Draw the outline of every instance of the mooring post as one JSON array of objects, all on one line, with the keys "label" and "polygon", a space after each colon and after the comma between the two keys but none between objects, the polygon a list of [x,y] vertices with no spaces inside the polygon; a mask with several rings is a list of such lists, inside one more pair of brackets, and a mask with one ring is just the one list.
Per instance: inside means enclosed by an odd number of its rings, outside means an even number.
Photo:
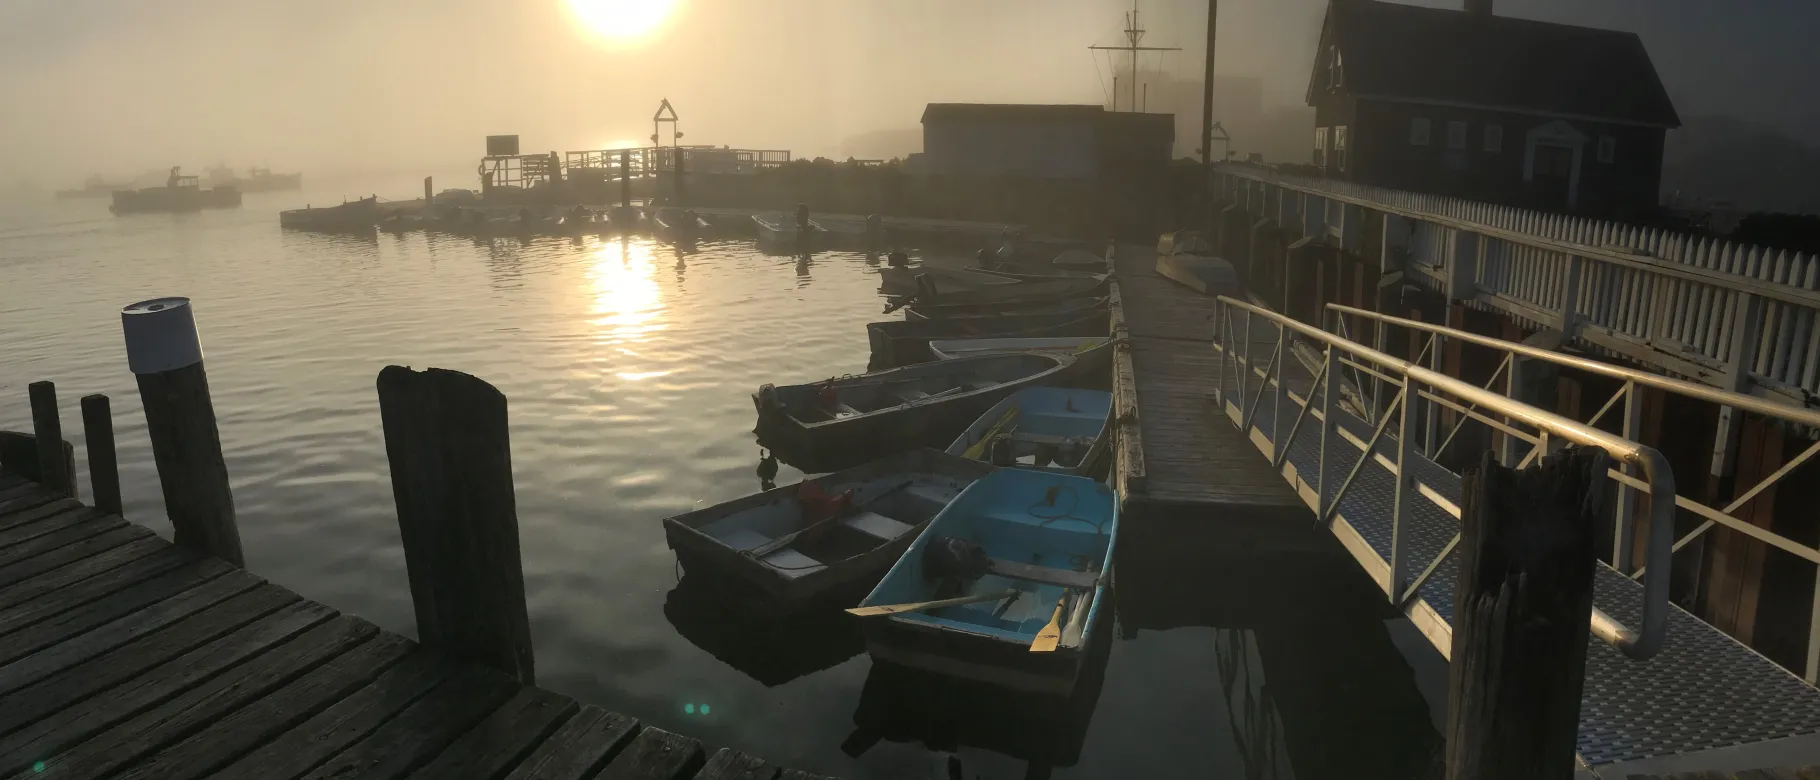
[{"label": "mooring post", "polygon": [[385,442],[420,642],[460,658],[492,666],[534,684],[534,666],[519,548],[505,397],[488,383],[464,373],[434,368],[421,372],[390,365],[379,373],[377,385]]},{"label": "mooring post", "polygon": [[1539,465],[1519,471],[1502,467],[1488,450],[1463,481],[1461,556],[1456,586],[1447,723],[1447,780],[1526,780],[1572,777],[1585,670],[1596,549],[1594,533],[1600,522],[1609,456],[1600,448],[1572,447],[1544,458]]},{"label": "mooring post", "polygon": [[84,396],[80,401],[92,491],[94,495],[94,506],[102,511],[123,517],[123,511],[109,398],[101,393]]},{"label": "mooring post", "polygon": [[173,526],[175,542],[241,567],[245,565],[230,486],[192,309],[188,298],[172,297],[138,302],[122,309],[122,322],[130,371],[135,374],[168,516]]},{"label": "mooring post", "polygon": [[75,497],[75,491],[73,470],[65,453],[60,416],[57,404],[54,383],[47,381],[37,381],[28,386],[38,464],[38,482],[45,488],[61,495]]},{"label": "mooring post", "polygon": [[630,149],[621,149],[619,153],[621,194],[621,207],[630,208],[631,202]]},{"label": "mooring post", "polygon": [[427,213],[431,211],[434,205],[433,198],[433,177],[427,176],[423,179],[424,202],[424,211]]}]

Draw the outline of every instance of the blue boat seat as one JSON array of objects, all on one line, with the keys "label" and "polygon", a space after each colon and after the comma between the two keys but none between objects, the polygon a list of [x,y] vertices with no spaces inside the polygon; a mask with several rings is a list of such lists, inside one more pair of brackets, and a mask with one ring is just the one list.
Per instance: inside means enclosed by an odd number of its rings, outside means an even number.
[{"label": "blue boat seat", "polygon": [[900,538],[912,530],[912,526],[889,517],[870,511],[860,511],[841,521],[843,525],[882,541],[889,541]]}]

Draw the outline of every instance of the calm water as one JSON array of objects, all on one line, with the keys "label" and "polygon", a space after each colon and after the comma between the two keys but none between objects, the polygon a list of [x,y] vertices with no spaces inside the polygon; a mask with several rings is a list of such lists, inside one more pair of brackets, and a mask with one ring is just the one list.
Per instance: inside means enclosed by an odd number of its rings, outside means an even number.
[{"label": "calm water", "polygon": [[[858,254],[824,253],[807,262],[760,254],[747,242],[705,243],[688,255],[644,238],[476,242],[422,233],[365,240],[282,233],[274,213],[306,198],[250,194],[243,209],[176,216],[109,217],[101,201],[0,206],[0,428],[30,429],[25,384],[46,378],[58,383],[68,434],[80,444],[77,397],[98,391],[112,397],[127,515],[168,535],[141,412],[122,348],[118,312],[125,303],[172,294],[194,299],[250,570],[301,593],[408,635],[414,629],[373,384],[385,364],[459,369],[491,382],[508,396],[521,540],[540,684],[652,723],[810,770],[852,777],[948,778],[949,755],[958,754],[966,777],[1062,777],[1319,777],[1344,767],[1350,776],[1410,777],[1434,746],[1429,711],[1409,669],[1406,633],[1365,607],[1371,586],[1343,566],[1319,575],[1315,590],[1276,587],[1272,566],[1227,586],[1173,584],[1146,598],[1170,626],[1111,644],[1103,676],[1071,711],[875,669],[842,624],[743,625],[681,586],[658,519],[760,489],[749,392],[763,381],[799,381],[864,370],[868,355],[862,323],[881,318],[874,265]],[[1235,595],[1268,607],[1264,617],[1232,626],[1173,608]]]}]

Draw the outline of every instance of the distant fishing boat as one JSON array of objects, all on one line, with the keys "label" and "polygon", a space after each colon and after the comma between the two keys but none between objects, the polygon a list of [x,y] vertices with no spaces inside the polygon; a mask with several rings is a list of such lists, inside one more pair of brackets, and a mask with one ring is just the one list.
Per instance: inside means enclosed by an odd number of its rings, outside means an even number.
[{"label": "distant fishing boat", "polygon": [[1024,469],[1000,469],[970,485],[933,520],[861,604],[850,612],[875,614],[861,618],[868,651],[875,660],[1034,693],[1067,696],[1073,691],[1089,647],[1110,629],[1108,586],[1118,527],[1118,499],[1108,486],[1092,479]]},{"label": "distant fishing boat", "polygon": [[650,219],[655,230],[661,238],[672,242],[696,238],[706,234],[712,229],[711,224],[690,209],[675,207],[660,207],[650,214]]},{"label": "distant fishing boat", "polygon": [[1041,337],[1105,337],[1109,332],[1109,317],[1106,311],[1096,311],[1080,316],[1069,314],[1027,315],[916,321],[902,320],[870,323],[866,325],[870,347],[870,367],[876,370],[910,365],[935,360],[928,346],[933,339]]},{"label": "distant fishing boat", "polygon": [[240,191],[232,187],[217,186],[206,190],[201,188],[199,177],[180,175],[180,167],[172,167],[165,186],[130,190],[117,190],[112,193],[111,211],[117,215],[144,212],[175,212],[196,211],[206,208],[228,208],[241,206],[242,198]]},{"label": "distant fishing boat", "polygon": [[[751,218],[757,229],[758,242],[772,246],[793,248],[799,245],[801,238],[798,227],[793,217],[780,214],[757,214]],[[809,220],[810,235],[825,232],[824,228],[813,220]]]},{"label": "distant fishing boat", "polygon": [[1075,364],[1072,356],[1030,353],[936,362],[805,384],[781,386],[766,384],[753,394],[760,440],[798,464],[830,464],[864,459],[923,446],[944,447],[984,411],[1021,387],[1045,382]]},{"label": "distant fishing boat", "polygon": [[1024,315],[1051,315],[1082,314],[1106,307],[1107,298],[1095,298],[1077,298],[1049,301],[993,303],[989,304],[914,304],[904,308],[906,319],[912,321]]},{"label": "distant fishing boat", "polygon": [[1107,451],[1113,396],[1105,391],[1034,386],[1022,388],[983,414],[947,447],[947,454],[989,462],[995,465],[1028,468],[1091,477]]},{"label": "distant fishing boat", "polygon": [[377,223],[377,196],[371,196],[330,207],[308,207],[280,212],[280,225],[285,228],[321,232],[364,232],[374,230]]},{"label": "distant fishing boat", "polygon": [[920,448],[663,520],[666,539],[689,577],[713,581],[744,610],[767,614],[793,614],[813,605],[848,607],[865,595],[933,517],[967,486],[994,470],[990,464]]},{"label": "distant fishing boat", "polygon": [[1034,351],[1073,354],[1084,352],[1104,344],[1109,337],[1096,337],[989,338],[932,340],[928,342],[929,351],[937,360],[943,360],[987,354],[1002,354],[1012,352],[1029,352]]},{"label": "distant fishing boat", "polygon": [[301,189],[301,173],[274,174],[269,168],[254,167],[249,169],[247,177],[239,177],[232,169],[225,166],[217,166],[209,170],[209,181],[212,186],[230,186],[245,192],[263,192]]}]

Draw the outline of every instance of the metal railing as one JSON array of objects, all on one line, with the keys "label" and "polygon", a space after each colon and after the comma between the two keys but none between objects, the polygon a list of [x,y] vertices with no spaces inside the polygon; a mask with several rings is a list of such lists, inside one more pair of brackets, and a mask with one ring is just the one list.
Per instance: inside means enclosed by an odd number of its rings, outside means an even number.
[{"label": "metal railing", "polygon": [[1722,389],[1780,395],[1798,404],[1820,401],[1820,257],[1650,228],[1294,175],[1230,162],[1214,167],[1215,188],[1228,201],[1308,236],[1331,237],[1347,250],[1365,253],[1365,221],[1378,231],[1385,272],[1403,271],[1407,280],[1478,308],[1495,311],[1535,327],[1553,328],[1604,353],[1621,356]]},{"label": "metal railing", "polygon": [[[1283,469],[1301,426],[1312,416],[1321,426],[1313,501],[1318,522],[1332,529],[1341,503],[1369,462],[1388,472],[1395,480],[1387,572],[1380,584],[1397,608],[1408,612],[1420,591],[1462,540],[1458,533],[1411,579],[1407,527],[1411,501],[1418,493],[1458,521],[1461,508],[1434,486],[1422,483],[1415,475],[1417,404],[1422,401],[1444,406],[1532,445],[1528,460],[1549,450],[1551,439],[1603,449],[1624,469],[1640,471],[1641,481],[1615,468],[1608,474],[1622,485],[1645,490],[1651,498],[1646,560],[1653,572],[1643,576],[1643,615],[1640,629],[1632,630],[1595,607],[1591,622],[1592,633],[1633,658],[1649,658],[1661,648],[1666,632],[1676,490],[1666,459],[1656,450],[1510,398],[1251,304],[1222,295],[1216,317],[1221,326],[1217,386],[1224,395],[1229,362],[1237,372],[1239,428],[1249,435],[1266,390],[1274,390],[1266,450],[1276,468]],[[1397,387],[1367,442],[1338,424],[1342,383],[1334,381],[1344,368]],[[1293,397],[1286,380],[1292,333],[1320,346],[1321,363],[1306,398]],[[1252,357],[1254,320],[1262,318],[1276,333],[1268,363],[1260,367]],[[1336,483],[1328,465],[1337,463],[1332,450],[1340,440],[1361,452],[1349,473]],[[1397,423],[1394,461],[1377,451],[1393,421]],[[1235,326],[1233,313],[1243,313],[1244,322]],[[1515,426],[1520,424],[1539,431],[1533,435]],[[1329,486],[1339,486],[1329,499]],[[1295,419],[1285,428],[1288,413]]]},{"label": "metal railing", "polygon": [[[1423,354],[1440,355],[1443,340],[1451,339],[1503,352],[1502,362],[1487,383],[1487,388],[1503,378],[1507,396],[1520,386],[1525,360],[1543,361],[1620,381],[1620,386],[1585,424],[1595,425],[1623,401],[1620,436],[1633,441],[1642,437],[1640,388],[1650,388],[1714,404],[1729,414],[1747,412],[1792,425],[1820,429],[1820,412],[1599,361],[1582,358],[1433,324],[1331,303],[1327,308],[1336,314],[1343,334],[1348,320],[1378,322],[1376,343],[1381,345],[1388,325],[1428,334]],[[1737,485],[1737,496],[1719,508],[1676,494],[1673,505],[1703,519],[1699,526],[1672,542],[1671,553],[1676,552],[1720,525],[1817,565],[1804,676],[1811,685],[1820,679],[1820,549],[1795,541],[1738,517],[1739,512],[1820,452],[1818,440],[1754,485]],[[1633,569],[1631,557],[1635,526],[1633,491],[1640,486],[1632,473],[1614,476],[1622,486],[1613,528],[1612,568],[1636,579],[1659,563]],[[1439,447],[1423,452],[1429,458],[1439,458],[1467,420],[1462,416]],[[1503,460],[1508,466],[1514,458],[1513,438],[1506,436]]]}]

